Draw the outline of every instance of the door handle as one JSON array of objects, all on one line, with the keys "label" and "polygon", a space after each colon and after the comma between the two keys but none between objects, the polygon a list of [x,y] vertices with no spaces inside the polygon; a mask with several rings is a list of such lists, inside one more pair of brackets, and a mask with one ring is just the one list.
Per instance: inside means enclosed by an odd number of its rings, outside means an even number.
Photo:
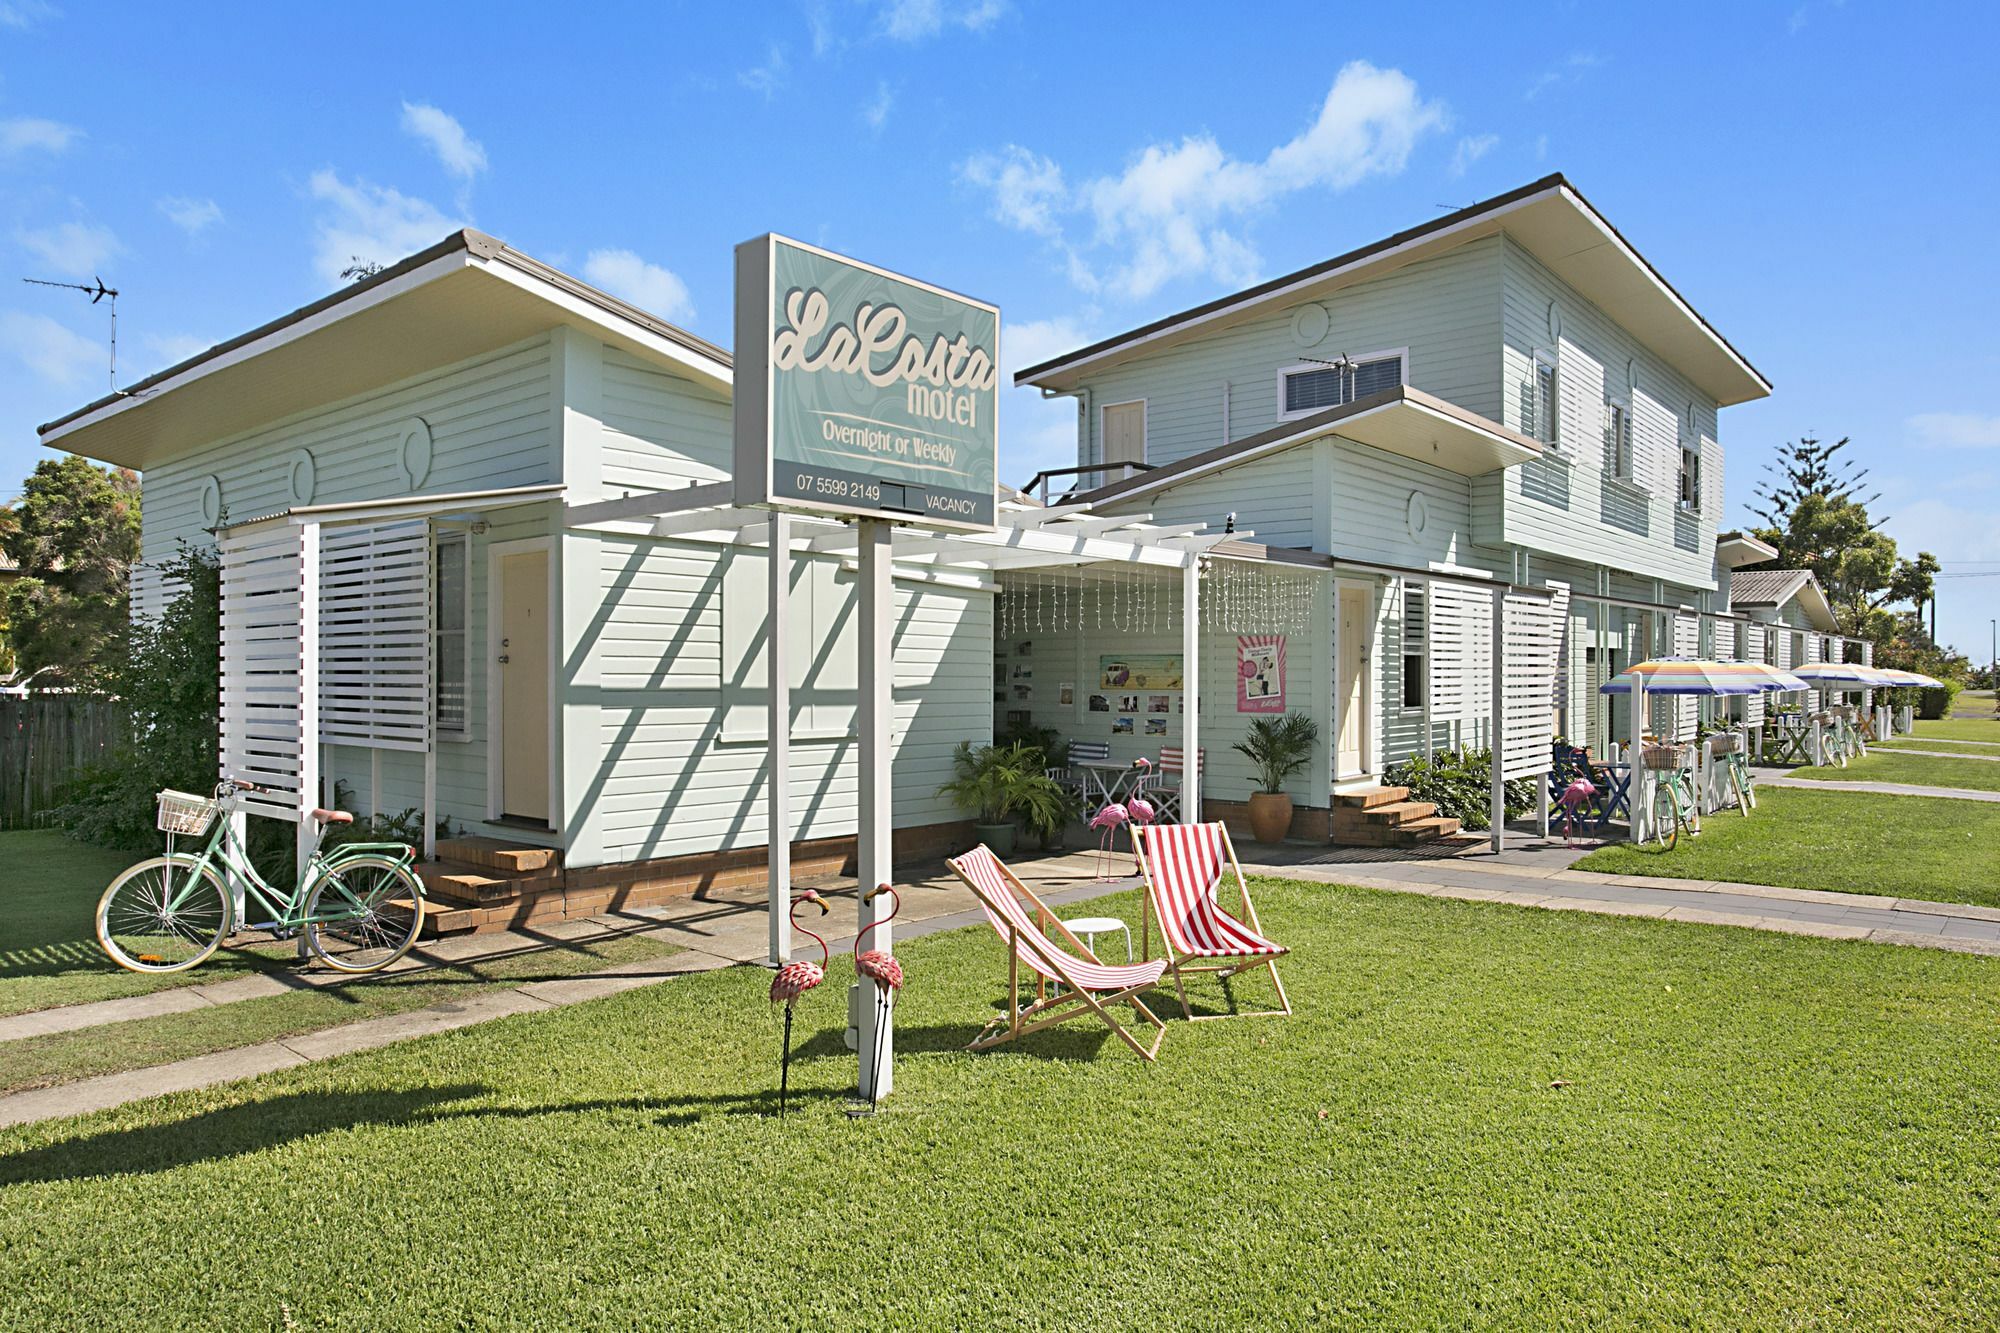
[{"label": "door handle", "polygon": [[509,655],[504,653],[497,656],[497,661],[501,664],[507,664],[509,661]]}]

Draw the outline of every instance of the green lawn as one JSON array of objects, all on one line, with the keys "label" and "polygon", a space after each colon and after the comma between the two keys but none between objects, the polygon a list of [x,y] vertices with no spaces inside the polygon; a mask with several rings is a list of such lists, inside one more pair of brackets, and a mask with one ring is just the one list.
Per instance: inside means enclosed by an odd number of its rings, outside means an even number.
[{"label": "green lawn", "polygon": [[1918,736],[1899,736],[1887,741],[1877,741],[1868,743],[1871,753],[1878,747],[1891,751],[1910,749],[1986,758],[2000,760],[2000,741],[1985,743],[1974,741],[1958,741]]},{"label": "green lawn", "polygon": [[466,999],[485,991],[551,978],[566,977],[680,952],[672,946],[640,936],[616,936],[589,942],[555,942],[486,961],[345,981],[325,987],[10,1042],[0,1048],[0,1094],[152,1065]]},{"label": "green lawn", "polygon": [[0,1327],[1012,1327],[1605,1326],[1966,1328],[2000,1322],[2000,1191],[2000,963],[1974,956],[1272,882],[1258,897],[1266,928],[1297,950],[1286,966],[1296,1017],[1191,1025],[1175,1020],[1153,1069],[1079,1025],[988,1056],[960,1050],[1003,996],[1003,949],[986,928],[906,943],[897,1094],[873,1120],[841,1114],[854,1063],[840,1043],[846,964],[801,1002],[793,1118],[772,1118],[779,1032],[759,969],[733,969],[67,1122],[0,1131]]},{"label": "green lawn", "polygon": [[1672,852],[1647,844],[1612,843],[1576,862],[1575,869],[1606,874],[1640,874],[1701,880],[1720,880],[1837,892],[1863,893],[2000,907],[2000,805],[1970,801],[1766,786],[1758,787],[1758,808],[1747,818],[1732,811],[1704,817],[1700,837],[1681,836]]},{"label": "green lawn", "polygon": [[1914,723],[1916,737],[1966,741],[1985,741],[2000,742],[2000,721],[1989,717],[1957,717],[1938,720],[1919,720]]},{"label": "green lawn", "polygon": [[1846,767],[1798,768],[1791,776],[1814,781],[1880,782],[1954,788],[1981,791],[2000,791],[2000,765],[1969,759],[1942,758],[1925,755],[1900,754],[1893,751],[1871,751],[1868,756],[1850,761]]},{"label": "green lawn", "polygon": [[267,944],[251,950],[225,950],[191,972],[154,976],[123,971],[105,956],[94,935],[96,903],[113,877],[145,854],[104,850],[79,844],[56,831],[0,831],[0,931],[0,1015],[76,1003],[141,994],[173,986],[213,982],[252,971],[280,969],[296,959],[296,944]]}]

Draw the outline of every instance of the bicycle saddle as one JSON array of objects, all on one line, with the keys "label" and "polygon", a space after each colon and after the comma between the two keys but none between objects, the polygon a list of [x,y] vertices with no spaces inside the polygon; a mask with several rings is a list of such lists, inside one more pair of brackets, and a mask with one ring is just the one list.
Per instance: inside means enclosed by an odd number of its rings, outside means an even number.
[{"label": "bicycle saddle", "polygon": [[311,817],[322,825],[341,825],[353,823],[354,815],[350,812],[320,808],[316,808],[311,811]]}]

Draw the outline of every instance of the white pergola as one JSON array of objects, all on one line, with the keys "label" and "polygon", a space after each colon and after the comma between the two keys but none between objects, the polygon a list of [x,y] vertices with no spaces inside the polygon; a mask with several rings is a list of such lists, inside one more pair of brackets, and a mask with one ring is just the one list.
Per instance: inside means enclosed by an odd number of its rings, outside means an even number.
[{"label": "white pergola", "polygon": [[[857,878],[863,886],[893,882],[891,796],[892,576],[899,565],[906,576],[985,589],[998,571],[1114,563],[1180,572],[1184,602],[1185,746],[1197,753],[1200,564],[1203,556],[1217,545],[1249,534],[1209,532],[1205,524],[1157,525],[1147,515],[1096,515],[1085,504],[1049,507],[1003,499],[994,531],[964,533],[905,527],[888,518],[844,521],[734,505],[734,483],[722,481],[565,507],[566,528],[762,548],[773,554],[769,562],[767,811],[769,956],[774,965],[790,959],[790,852],[793,825],[789,784],[790,617],[782,612],[789,593],[791,559],[803,555],[852,557],[859,573],[859,642]],[[864,1023],[860,1025],[861,1068],[875,1074],[867,1093],[876,1099],[893,1089],[890,1027]],[[884,905],[862,896],[858,928],[873,931],[871,945],[891,950]],[[1190,808],[1198,808],[1198,765],[1184,775]]]}]

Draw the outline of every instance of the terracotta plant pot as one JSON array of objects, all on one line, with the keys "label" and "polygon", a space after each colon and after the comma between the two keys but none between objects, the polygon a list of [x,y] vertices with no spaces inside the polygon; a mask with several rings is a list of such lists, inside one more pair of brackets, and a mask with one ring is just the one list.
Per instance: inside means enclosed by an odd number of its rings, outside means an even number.
[{"label": "terracotta plant pot", "polygon": [[1251,795],[1248,804],[1248,818],[1253,838],[1261,844],[1275,844],[1283,841],[1289,831],[1293,817],[1294,805],[1292,798],[1284,793],[1257,792]]}]

